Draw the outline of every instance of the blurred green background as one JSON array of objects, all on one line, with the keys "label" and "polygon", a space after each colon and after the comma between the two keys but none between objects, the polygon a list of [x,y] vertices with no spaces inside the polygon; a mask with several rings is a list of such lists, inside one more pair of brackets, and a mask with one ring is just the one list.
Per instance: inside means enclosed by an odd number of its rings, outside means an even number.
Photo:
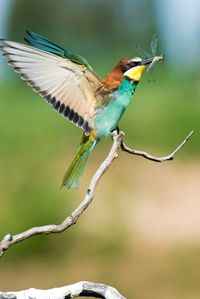
[{"label": "blurred green background", "polygon": [[[159,35],[159,50],[166,55],[166,61],[158,66],[150,78],[146,73],[137,90],[134,101],[120,122],[120,127],[126,134],[127,144],[138,149],[142,149],[159,156],[167,154],[174,149],[191,130],[195,130],[193,137],[178,154],[174,161],[159,164],[120,152],[119,157],[100,181],[94,201],[76,225],[60,235],[38,236],[10,248],[0,260],[0,290],[24,289],[29,287],[48,288],[71,283],[81,280],[89,280],[113,285],[129,298],[182,298],[199,298],[200,292],[200,141],[200,78],[199,65],[200,45],[199,2],[195,0],[173,1],[105,0],[61,0],[57,1],[49,0],[0,0],[0,36],[22,42],[27,29],[34,31],[85,57],[102,77],[116,64],[120,57],[137,54],[134,46],[138,45],[148,52],[151,38],[155,31]],[[89,161],[83,181],[79,189],[73,191],[59,190],[63,174],[74,156],[81,137],[82,132],[57,114],[8,67],[6,61],[1,58],[0,81],[0,237],[9,232],[14,234],[34,226],[61,222],[78,204],[82,200],[92,175],[107,154],[111,144],[111,139],[103,140],[95,150]]]}]

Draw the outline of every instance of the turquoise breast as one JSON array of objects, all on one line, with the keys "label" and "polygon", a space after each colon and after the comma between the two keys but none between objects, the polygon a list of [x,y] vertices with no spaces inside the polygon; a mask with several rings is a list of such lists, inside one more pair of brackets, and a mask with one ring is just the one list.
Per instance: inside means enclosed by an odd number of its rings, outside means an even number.
[{"label": "turquoise breast", "polygon": [[104,106],[101,107],[96,115],[96,116],[93,123],[94,127],[96,133],[99,138],[108,136],[112,130],[114,130],[118,125],[119,120],[130,103],[132,99],[133,94],[137,85],[137,82],[131,82],[130,80],[126,79],[121,83],[121,84],[117,91],[113,94],[113,99]]}]

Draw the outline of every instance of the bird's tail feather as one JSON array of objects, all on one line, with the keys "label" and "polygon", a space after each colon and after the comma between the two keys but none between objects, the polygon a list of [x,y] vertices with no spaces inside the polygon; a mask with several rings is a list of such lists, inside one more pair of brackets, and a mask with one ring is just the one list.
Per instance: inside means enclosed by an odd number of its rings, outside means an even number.
[{"label": "bird's tail feather", "polygon": [[81,178],[83,174],[88,158],[93,149],[97,142],[97,141],[94,137],[90,135],[89,137],[84,137],[77,153],[75,157],[64,176],[62,185],[61,187],[65,186],[69,189],[75,188],[79,186]]}]

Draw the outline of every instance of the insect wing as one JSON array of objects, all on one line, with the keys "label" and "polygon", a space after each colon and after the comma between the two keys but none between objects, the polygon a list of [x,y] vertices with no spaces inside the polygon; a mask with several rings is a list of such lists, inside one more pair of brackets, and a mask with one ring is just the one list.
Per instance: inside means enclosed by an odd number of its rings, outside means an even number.
[{"label": "insect wing", "polygon": [[150,45],[151,51],[153,57],[156,56],[157,49],[157,45],[158,41],[157,34],[154,33],[152,37]]}]

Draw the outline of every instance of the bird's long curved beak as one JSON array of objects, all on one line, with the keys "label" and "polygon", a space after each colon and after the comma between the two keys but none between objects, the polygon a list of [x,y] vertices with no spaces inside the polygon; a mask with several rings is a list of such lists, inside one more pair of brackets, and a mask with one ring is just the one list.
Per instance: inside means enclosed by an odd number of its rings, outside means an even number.
[{"label": "bird's long curved beak", "polygon": [[164,59],[163,55],[161,54],[160,56],[156,56],[152,57],[143,58],[141,62],[141,65],[147,65],[152,63],[153,62],[163,61]]}]

